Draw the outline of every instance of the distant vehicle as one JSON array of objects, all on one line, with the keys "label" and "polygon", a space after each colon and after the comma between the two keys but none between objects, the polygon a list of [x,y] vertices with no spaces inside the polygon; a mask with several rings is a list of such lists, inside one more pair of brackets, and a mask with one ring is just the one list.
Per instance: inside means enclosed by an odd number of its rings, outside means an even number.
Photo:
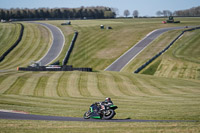
[{"label": "distant vehicle", "polygon": [[2,19],[1,18],[1,22],[4,23],[7,21]]},{"label": "distant vehicle", "polygon": [[104,29],[104,25],[100,25],[100,29]]},{"label": "distant vehicle", "polygon": [[112,27],[108,26],[107,29],[112,29]]},{"label": "distant vehicle", "polygon": [[164,21],[162,21],[163,24],[170,23],[180,23],[180,21],[174,21],[174,20],[173,16],[169,16],[168,20]]},{"label": "distant vehicle", "polygon": [[61,23],[61,25],[71,25],[71,21],[69,21],[65,23]]}]

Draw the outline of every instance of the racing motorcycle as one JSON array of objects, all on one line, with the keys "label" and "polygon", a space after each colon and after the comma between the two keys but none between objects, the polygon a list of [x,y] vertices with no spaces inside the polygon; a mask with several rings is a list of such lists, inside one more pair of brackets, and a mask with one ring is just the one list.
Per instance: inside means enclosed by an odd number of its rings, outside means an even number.
[{"label": "racing motorcycle", "polygon": [[112,119],[116,114],[114,110],[118,108],[118,107],[114,105],[110,105],[106,106],[101,103],[95,103],[91,105],[89,109],[89,111],[85,112],[84,115],[84,119],[94,118],[95,119],[106,119],[104,120]]}]

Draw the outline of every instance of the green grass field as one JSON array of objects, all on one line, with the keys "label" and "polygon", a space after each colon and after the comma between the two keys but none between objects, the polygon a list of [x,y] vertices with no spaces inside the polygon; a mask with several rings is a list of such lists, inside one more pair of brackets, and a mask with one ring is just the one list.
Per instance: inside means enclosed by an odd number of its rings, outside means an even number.
[{"label": "green grass field", "polygon": [[6,57],[1,63],[0,61],[0,69],[17,69],[17,67],[22,66],[26,66],[30,64],[32,60],[33,61],[36,61],[43,57],[49,48],[50,44],[51,46],[51,41],[52,41],[50,33],[46,28],[39,25],[28,23],[23,23],[24,25],[24,34],[21,41],[15,49],[8,55]]},{"label": "green grass field", "polygon": [[[181,31],[170,31],[162,35],[156,40],[133,60],[120,72],[108,72],[102,71],[110,64],[147,34],[153,30],[159,28],[176,26],[197,25],[200,19],[198,18],[178,18],[182,24],[161,24],[162,19],[124,19],[102,20],[73,20],[71,26],[61,26],[62,21],[43,21],[57,26],[62,30],[65,36],[65,47],[61,54],[56,60],[62,60],[70,43],[73,36],[73,30],[80,32],[68,64],[78,67],[92,67],[96,72],[40,72],[0,71],[0,109],[25,111],[34,114],[62,116],[77,117],[82,117],[84,112],[88,110],[89,106],[96,101],[102,101],[106,97],[111,97],[114,103],[119,107],[116,111],[117,112],[116,119],[125,119],[129,118],[133,119],[150,120],[200,120],[200,83],[198,74],[199,70],[199,52],[197,48],[199,40],[199,31],[188,32],[169,50],[162,56],[157,59],[145,70],[147,74],[131,74],[135,69],[157,53],[170,43]],[[41,132],[134,132],[196,132],[200,132],[200,122],[185,122],[163,123],[159,122],[155,123],[132,123],[74,122],[34,121],[0,120],[0,128],[1,132]],[[47,51],[51,42],[50,32],[45,28],[39,25],[24,23],[25,29],[23,38],[19,45],[12,51],[0,65],[0,70],[14,69],[18,66],[27,66],[31,61],[40,59]],[[167,65],[172,65],[172,62],[185,64],[186,68],[191,68],[193,73],[188,70],[180,72],[179,67],[170,69]],[[101,30],[98,26],[102,24],[114,28],[111,30]],[[181,73],[188,76],[175,76],[173,72]],[[180,67],[185,67],[180,64]],[[150,73],[152,75],[145,75]],[[191,51],[194,51],[191,55]]]},{"label": "green grass field", "polygon": [[[129,117],[135,119],[160,119],[195,120],[199,120],[199,99],[199,82],[195,81],[179,80],[140,75],[131,75],[126,73],[108,72],[96,72],[91,73],[81,72],[39,72],[35,73],[29,72],[15,72],[11,73],[1,73],[0,86],[1,90],[0,91],[1,95],[0,99],[0,108],[16,110],[21,110],[35,114],[81,117],[83,114],[93,102],[102,100],[106,97],[112,97],[115,104],[119,106],[116,118],[124,119]],[[193,112],[189,112],[192,108]],[[185,100],[184,104],[181,103]]]},{"label": "green grass field", "polygon": [[21,26],[19,24],[3,23],[5,24],[1,23],[0,24],[0,41],[1,39],[0,44],[0,56],[12,46],[18,38],[20,33]]},{"label": "green grass field", "polygon": [[11,132],[20,133],[24,132],[35,133],[41,132],[42,133],[54,133],[79,132],[83,133],[94,132],[100,132],[111,133],[109,132],[119,133],[123,132],[124,133],[128,133],[133,132],[142,133],[146,132],[151,133],[158,133],[163,132],[178,133],[176,132],[186,133],[190,132],[194,133],[198,133],[199,131],[199,124],[197,123],[146,123],[148,122],[142,123],[124,123],[96,122],[65,122],[45,121],[28,121],[22,120],[24,121],[8,120],[0,120],[1,126],[1,132]]},{"label": "green grass field", "polygon": [[[200,48],[199,44],[200,38],[199,40],[200,34],[200,30],[196,30],[191,32],[186,32],[167,52],[156,60],[141,73],[145,74],[149,74],[162,77],[178,78],[193,79],[200,79],[200,65],[199,58]],[[162,44],[163,41],[165,41],[165,37],[166,35],[164,34],[151,45]],[[152,68],[156,68],[152,74]],[[175,37],[171,37],[172,40]],[[142,53],[140,56],[142,57]],[[174,33],[170,34],[173,35],[173,34]],[[175,31],[174,34],[176,33]]]}]

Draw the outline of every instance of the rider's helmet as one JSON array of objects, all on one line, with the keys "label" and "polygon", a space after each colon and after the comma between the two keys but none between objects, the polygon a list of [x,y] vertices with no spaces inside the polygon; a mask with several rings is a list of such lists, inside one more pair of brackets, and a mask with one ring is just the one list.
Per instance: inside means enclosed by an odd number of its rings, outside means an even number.
[{"label": "rider's helmet", "polygon": [[104,100],[107,102],[110,102],[111,100],[112,99],[108,97]]}]

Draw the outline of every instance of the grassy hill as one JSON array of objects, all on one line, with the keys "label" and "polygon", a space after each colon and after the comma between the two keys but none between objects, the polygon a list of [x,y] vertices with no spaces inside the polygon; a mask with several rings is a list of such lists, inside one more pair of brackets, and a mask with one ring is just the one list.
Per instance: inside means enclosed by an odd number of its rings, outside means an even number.
[{"label": "grassy hill", "polygon": [[[71,116],[78,117],[82,117],[83,112],[87,110],[90,104],[96,101],[100,101],[109,96],[113,99],[114,103],[119,106],[116,118],[128,118],[128,117],[136,119],[182,119],[199,120],[199,105],[200,107],[199,98],[199,82],[197,81],[177,80],[165,78],[158,78],[153,76],[135,75],[126,73],[108,72],[93,72],[91,73],[85,72],[14,72],[12,73],[1,73],[0,84],[1,92],[0,101],[0,108],[3,108],[15,110],[21,110],[36,114]],[[185,100],[184,104],[181,103]],[[194,110],[191,113],[190,110]]]},{"label": "grassy hill", "polygon": [[0,23],[0,41],[1,39],[0,44],[0,56],[2,56],[4,52],[8,50],[15,42],[18,38],[20,33],[20,25],[18,24],[4,23]]},{"label": "grassy hill", "polygon": [[[95,70],[103,70],[119,57],[121,55],[139,41],[144,37],[150,32],[158,28],[162,28],[166,27],[177,26],[176,24],[169,25],[169,24],[164,25],[160,22],[164,19],[127,19],[117,19],[113,20],[71,20],[72,26],[63,26],[59,25],[64,21],[48,21],[48,23],[53,24],[59,27],[66,35],[70,35],[71,38],[66,38],[67,40],[71,40],[73,34],[73,30],[78,30],[79,34],[68,64],[77,67],[91,67]],[[112,30],[100,29],[101,24],[105,26],[105,27],[110,26],[113,28]],[[69,47],[69,43],[65,46]],[[62,60],[62,57],[57,59]],[[194,20],[195,23],[198,20]],[[186,21],[186,24],[190,23]]]},{"label": "grassy hill", "polygon": [[[34,72],[10,71],[0,71],[0,109],[17,110],[24,111],[35,114],[77,117],[82,117],[83,113],[88,110],[89,106],[94,102],[104,100],[105,97],[111,97],[113,101],[119,108],[116,110],[117,114],[115,118],[120,119],[132,118],[130,119],[159,120],[200,120],[200,110],[199,112],[200,100],[200,82],[197,75],[195,78],[172,76],[162,76],[167,72],[172,73],[172,69],[161,67],[172,62],[183,63],[189,66],[196,67],[194,73],[198,71],[199,50],[194,48],[198,47],[199,37],[199,31],[189,32],[182,37],[168,52],[155,61],[151,67],[155,69],[153,75],[137,74],[131,74],[135,69],[162,49],[177,35],[182,31],[169,31],[158,38],[137,57],[120,72],[109,72],[101,71],[151,31],[158,28],[166,27],[192,25],[197,25],[200,19],[198,18],[180,18],[182,24],[161,24],[162,19],[125,19],[103,20],[73,20],[71,26],[61,26],[62,21],[44,21],[57,26],[63,31],[66,41],[63,53],[55,60],[62,60],[72,38],[74,29],[78,31],[79,35],[72,54],[70,57],[69,64],[79,67],[92,67],[96,72]],[[0,120],[0,127],[1,131],[10,132],[14,130],[17,132],[68,132],[72,131],[81,132],[103,132],[107,131],[112,132],[132,132],[133,130],[139,132],[154,132],[158,131],[165,132],[200,132],[199,122],[193,123],[188,122],[180,123],[178,122],[172,123],[101,123],[89,122],[85,123],[81,122],[58,122],[36,121],[22,121]],[[23,23],[25,26],[25,33],[21,42],[7,57],[4,61],[0,63],[0,70],[5,69],[16,69],[17,66],[27,66],[31,61],[40,59],[48,49],[51,42],[50,32],[44,27],[35,24]],[[98,26],[102,24],[114,28],[111,30],[101,30]],[[192,58],[188,58],[192,50],[190,48],[195,49]],[[173,70],[179,73],[179,68]],[[191,34],[196,37],[190,38]],[[183,45],[179,45],[185,42],[187,42]],[[187,74],[191,73],[188,70]]]},{"label": "grassy hill", "polygon": [[[39,25],[28,23],[23,23],[24,27],[24,34],[21,41],[18,45],[12,52],[7,55],[5,59],[1,62],[0,63],[0,69],[17,69],[17,67],[21,66],[25,66],[29,65],[31,61],[36,61],[43,57],[49,48],[49,47],[51,44],[52,39],[51,38],[50,32],[44,27]],[[11,37],[12,39],[9,39],[4,37],[6,41],[7,40],[12,40],[13,38]],[[13,30],[13,34],[15,33]],[[7,33],[6,30],[5,33]]]},{"label": "grassy hill", "polygon": [[[156,60],[150,65],[142,72],[141,73],[145,74],[149,74],[157,76],[175,78],[197,79],[200,79],[200,67],[199,56],[200,50],[199,46],[200,36],[200,30],[194,30],[196,31],[187,32],[170,48],[167,52]],[[169,37],[166,37],[168,33],[167,33],[163,35],[152,44],[152,45],[161,44]],[[176,32],[173,33],[175,34],[170,34],[176,36]],[[175,37],[171,37],[170,40],[174,38]]]}]

